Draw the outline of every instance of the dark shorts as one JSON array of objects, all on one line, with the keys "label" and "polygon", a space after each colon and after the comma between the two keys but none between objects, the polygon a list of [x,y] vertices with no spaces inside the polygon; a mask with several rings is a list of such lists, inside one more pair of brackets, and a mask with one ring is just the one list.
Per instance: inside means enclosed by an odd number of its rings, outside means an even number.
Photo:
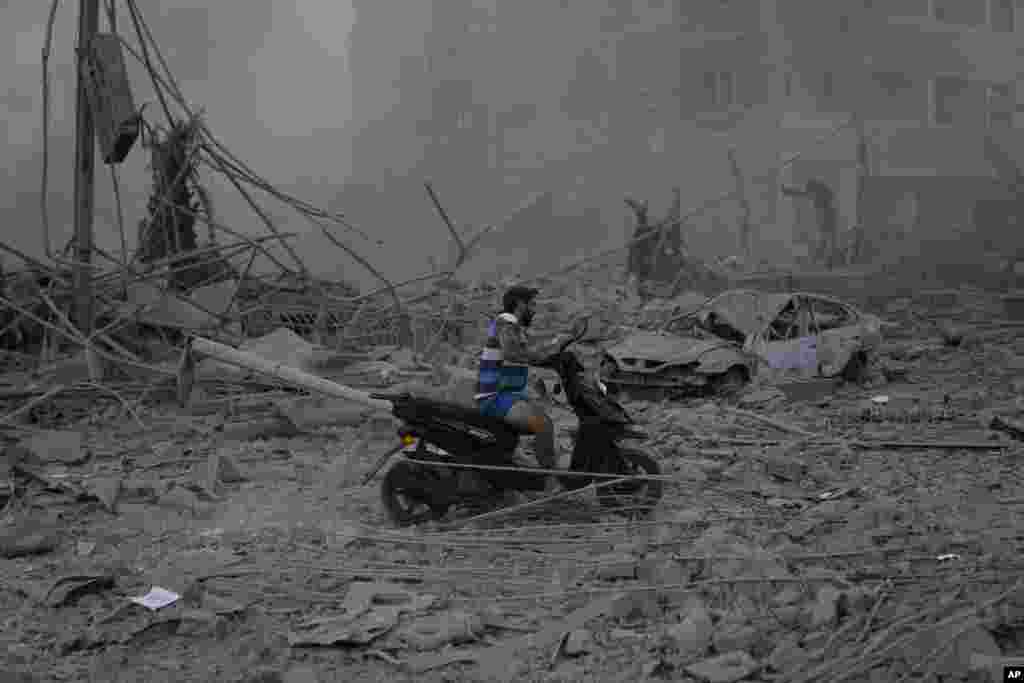
[{"label": "dark shorts", "polygon": [[527,400],[526,392],[500,392],[494,396],[479,400],[478,403],[482,415],[490,417],[499,417],[504,418],[508,413],[512,406],[517,402]]}]

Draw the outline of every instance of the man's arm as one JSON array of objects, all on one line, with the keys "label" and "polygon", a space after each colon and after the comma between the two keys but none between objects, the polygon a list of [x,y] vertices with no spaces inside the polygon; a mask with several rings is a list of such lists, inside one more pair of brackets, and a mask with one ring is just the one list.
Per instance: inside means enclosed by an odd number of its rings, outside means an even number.
[{"label": "man's arm", "polygon": [[551,345],[540,342],[531,343],[521,326],[513,323],[499,322],[499,326],[497,331],[505,362],[521,365],[539,365],[551,355],[552,351]]}]

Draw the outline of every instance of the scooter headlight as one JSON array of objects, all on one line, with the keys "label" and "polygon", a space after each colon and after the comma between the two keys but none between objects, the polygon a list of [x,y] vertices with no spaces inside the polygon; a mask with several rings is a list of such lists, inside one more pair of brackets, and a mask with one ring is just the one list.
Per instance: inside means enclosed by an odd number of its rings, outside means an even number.
[{"label": "scooter headlight", "polygon": [[407,433],[400,435],[400,438],[402,446],[407,448],[412,446],[416,444],[417,439],[414,435]]},{"label": "scooter headlight", "polygon": [[607,395],[608,393],[608,389],[606,384],[599,380],[598,379],[597,384],[597,385],[600,390],[602,394]]}]

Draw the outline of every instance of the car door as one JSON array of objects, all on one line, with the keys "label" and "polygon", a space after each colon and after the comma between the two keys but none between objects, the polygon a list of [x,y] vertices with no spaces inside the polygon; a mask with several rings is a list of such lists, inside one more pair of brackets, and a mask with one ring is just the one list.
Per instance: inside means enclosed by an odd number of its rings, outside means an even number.
[{"label": "car door", "polygon": [[851,358],[862,346],[862,330],[859,324],[859,316],[853,309],[840,302],[822,297],[813,297],[810,304],[818,329],[817,335],[818,363],[820,374],[825,377],[832,377],[842,372]]},{"label": "car door", "polygon": [[818,341],[812,312],[805,297],[795,295],[792,301],[774,319],[764,333],[764,343],[761,347],[760,353],[770,368],[783,371],[796,371],[802,374],[813,374],[817,368],[817,347]]}]

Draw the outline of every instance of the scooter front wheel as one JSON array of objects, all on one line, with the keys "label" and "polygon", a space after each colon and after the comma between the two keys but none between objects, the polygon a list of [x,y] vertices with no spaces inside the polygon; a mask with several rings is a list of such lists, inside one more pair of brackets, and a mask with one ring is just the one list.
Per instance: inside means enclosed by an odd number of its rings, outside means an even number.
[{"label": "scooter front wheel", "polygon": [[382,502],[389,518],[397,526],[402,527],[442,518],[447,510],[447,505],[442,506],[428,495],[430,490],[439,488],[440,481],[437,472],[430,468],[408,462],[399,462],[389,470],[383,479],[381,486]]},{"label": "scooter front wheel", "polygon": [[[663,494],[663,482],[651,479],[631,481],[604,487],[598,490],[598,499],[603,505],[610,506],[636,505],[644,507],[652,507],[659,502]],[[661,474],[660,466],[653,457],[639,449],[624,448],[619,452],[627,471],[620,473],[627,476],[649,475],[656,476]]]}]

